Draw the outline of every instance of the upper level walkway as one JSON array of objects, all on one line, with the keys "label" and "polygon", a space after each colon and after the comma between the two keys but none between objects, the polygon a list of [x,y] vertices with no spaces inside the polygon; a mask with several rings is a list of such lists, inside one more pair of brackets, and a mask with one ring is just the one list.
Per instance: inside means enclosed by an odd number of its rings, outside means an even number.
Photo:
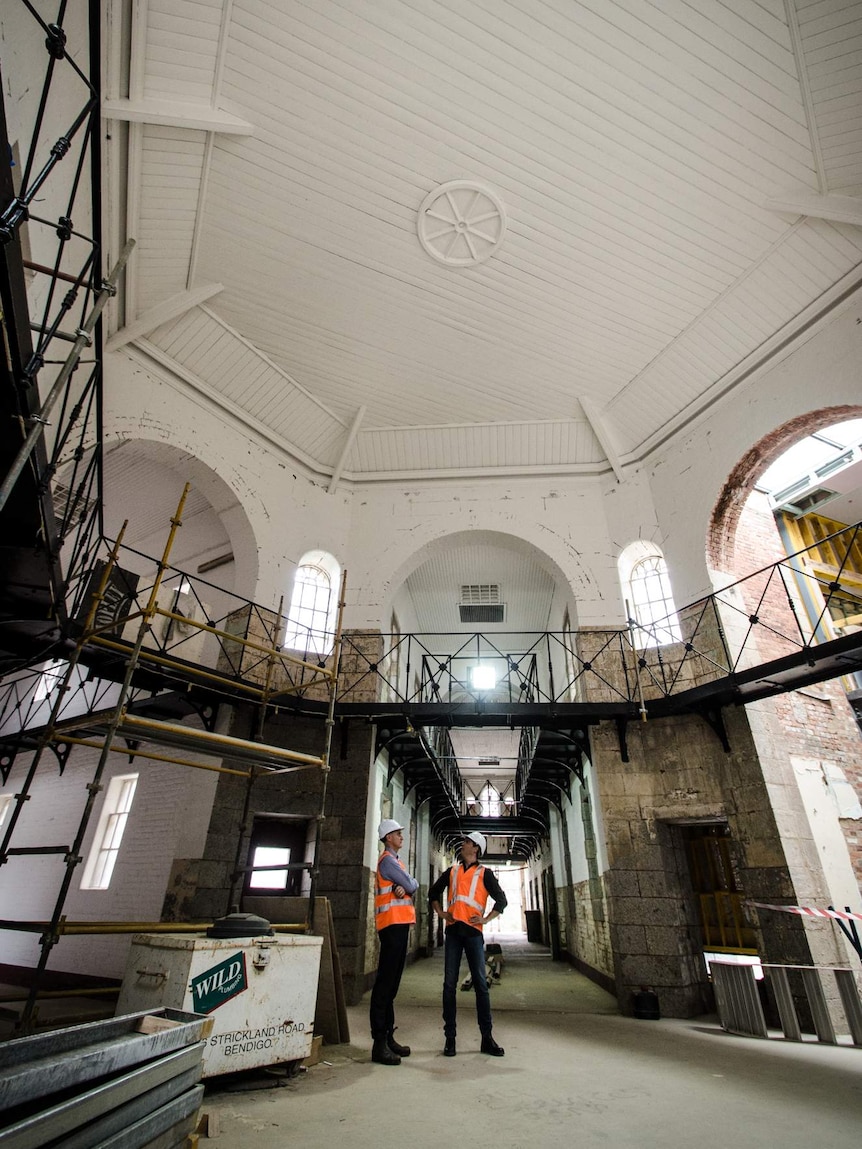
[{"label": "upper level walkway", "polygon": [[[303,652],[282,647],[283,617],[194,576],[121,547],[92,614],[97,573],[78,579],[66,649],[77,659],[65,693],[57,699],[66,665],[61,657],[7,675],[0,687],[0,770],[5,778],[17,753],[34,748],[53,711],[51,745],[62,767],[74,741],[96,738],[109,721],[135,648],[133,673],[118,733],[192,751],[198,739],[210,753],[216,715],[221,702],[251,702],[264,716],[277,710],[374,722],[378,753],[386,750],[390,776],[401,771],[406,792],[429,801],[436,833],[461,832],[469,820],[450,732],[457,727],[505,727],[522,731],[514,773],[516,802],[494,826],[482,820],[487,833],[521,837],[527,854],[546,828],[548,801],[558,806],[571,797],[570,778],[583,775],[591,725],[610,719],[616,724],[621,756],[626,761],[628,722],[698,713],[727,748],[722,709],[840,676],[849,692],[862,680],[862,526],[856,524],[728,586],[665,619],[615,629],[591,628],[560,632],[385,635],[379,632],[343,631],[334,699],[322,679],[333,676],[335,653],[320,653],[319,637]],[[232,745],[224,750],[246,755],[252,768],[279,769],[285,764]],[[159,591],[156,610],[139,645],[140,620],[154,587]],[[493,686],[477,685],[476,667],[493,676]],[[91,618],[86,634],[78,621]]]}]

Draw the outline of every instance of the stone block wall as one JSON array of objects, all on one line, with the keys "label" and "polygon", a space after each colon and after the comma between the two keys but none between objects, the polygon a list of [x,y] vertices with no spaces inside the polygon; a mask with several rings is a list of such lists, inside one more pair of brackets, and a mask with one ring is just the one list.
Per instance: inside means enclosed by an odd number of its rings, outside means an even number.
[{"label": "stone block wall", "polygon": [[[816,880],[818,863],[803,832],[804,813],[797,788],[783,788],[777,816],[745,711],[735,710],[725,715],[732,752],[725,755],[714,733],[697,717],[654,720],[629,726],[629,763],[621,761],[615,728],[607,722],[592,732],[592,758],[597,774],[606,835],[608,869],[604,876],[615,981],[621,1008],[630,1009],[632,993],[645,984],[657,991],[665,1015],[693,1016],[710,1006],[697,909],[677,824],[695,821],[727,821],[735,844],[738,875],[747,898],[760,902],[793,901],[795,889]],[[813,943],[800,919],[778,913],[752,916],[752,925],[759,929],[759,950],[766,961],[811,963]],[[840,956],[828,935],[816,958],[831,964]]]},{"label": "stone block wall", "polygon": [[719,615],[711,603],[700,603],[680,613],[680,642],[660,646],[634,649],[627,634],[589,626],[578,630],[578,656],[590,666],[581,677],[580,696],[583,701],[602,702],[639,701],[642,692],[644,700],[652,700],[699,686],[722,677],[728,672],[728,662]]},{"label": "stone block wall", "polygon": [[[330,900],[347,1001],[357,1002],[365,987],[368,905],[371,878],[364,864],[366,802],[374,735],[370,725],[341,723],[334,731],[329,773],[326,779],[325,815],[321,824],[316,894]],[[243,825],[248,782],[243,777],[220,775],[204,856],[196,864],[196,887],[190,896],[187,889],[183,904],[189,919],[208,919],[228,912],[229,890],[237,856],[241,866],[246,864],[253,814],[288,814],[318,819],[325,774],[319,769],[275,771],[258,776],[253,785],[248,817]],[[321,754],[325,729],[321,720],[280,713],[267,721],[263,736],[268,743],[308,753]],[[230,734],[247,739],[253,732],[257,718],[256,708],[236,707]]]},{"label": "stone block wall", "polygon": [[[325,679],[292,660],[287,650],[271,659],[268,653],[280,628],[277,612],[251,605],[233,612],[228,618],[224,629],[254,646],[223,639],[217,666],[220,673],[239,676],[261,687],[265,686],[269,672],[271,693],[288,690],[304,698],[324,702],[328,700],[330,687]],[[344,630],[339,671],[338,698],[343,701],[358,702],[374,702],[380,698],[382,680],[377,673],[384,651],[384,641],[380,631],[356,631]],[[318,657],[310,653],[304,661],[323,669],[332,669],[332,655]]]},{"label": "stone block wall", "polygon": [[[612,989],[614,980],[614,959],[607,919],[606,899],[604,895],[604,880],[600,878],[576,883],[571,890],[571,896],[566,900],[575,907],[574,917],[568,921],[567,936],[568,955],[578,968],[608,989]],[[591,909],[599,896],[604,908],[604,917],[597,919]]]}]

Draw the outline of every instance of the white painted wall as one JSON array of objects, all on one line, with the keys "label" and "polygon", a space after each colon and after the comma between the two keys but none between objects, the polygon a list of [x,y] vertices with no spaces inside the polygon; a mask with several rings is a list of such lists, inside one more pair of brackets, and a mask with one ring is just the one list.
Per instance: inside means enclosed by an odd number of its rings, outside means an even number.
[{"label": "white painted wall", "polygon": [[[328,494],[321,481],[309,477],[263,438],[134,350],[109,355],[106,425],[109,436],[155,439],[197,456],[232,489],[249,524],[246,539],[232,539],[240,568],[245,547],[254,546],[257,572],[254,596],[262,605],[273,604],[292,581],[294,565],[306,550],[318,547],[330,551],[348,572],[347,627],[388,629],[393,602],[407,576],[450,537],[464,531],[496,531],[544,556],[546,568],[572,603],[572,625],[623,625],[625,617],[617,570],[619,552],[636,538],[654,540],[665,552],[678,607],[711,591],[704,552],[711,513],[726,479],[741,457],[759,440],[792,417],[821,406],[861,402],[862,392],[862,331],[853,308],[847,305],[833,319],[782,359],[733,392],[643,464],[627,467],[622,484],[611,476],[368,484]],[[237,588],[249,578],[237,569]]]},{"label": "white painted wall", "polygon": [[[862,818],[862,808],[838,763],[826,760],[805,758],[791,755],[790,761],[802,798],[814,842],[822,867],[828,891],[830,905],[839,910],[849,906],[852,912],[862,912],[859,887],[852,869],[846,842],[838,816],[851,817],[859,823]],[[846,950],[848,963],[855,967],[858,957],[849,942],[836,925],[832,927]]]},{"label": "white painted wall", "polygon": [[[574,626],[605,623],[610,609],[620,611],[614,562],[605,561],[611,550],[596,480],[573,479],[551,484],[546,481],[443,483],[405,488],[389,485],[364,488],[355,496],[349,548],[354,592],[351,626],[376,626],[405,579],[438,547],[446,546],[446,539],[463,531],[492,531],[508,537],[512,545],[527,545],[577,607],[572,619]],[[605,567],[613,576],[606,582]]]},{"label": "white painted wall", "polygon": [[824,407],[862,403],[862,327],[859,323],[859,299],[839,307],[831,321],[801,341],[797,348],[730,394],[678,437],[661,446],[636,477],[638,484],[646,482],[662,536],[658,540],[667,558],[678,607],[713,591],[704,556],[712,511],[728,476],[744,455],[764,437],[793,418]]},{"label": "white painted wall", "polygon": [[[97,799],[82,848],[84,862],[77,868],[63,912],[70,921],[159,921],[173,858],[202,856],[218,776],[213,772],[137,759],[134,765],[122,754],[111,754],[104,776],[105,787],[115,775],[139,773],[138,785],[109,889],[81,891],[80,884],[96,830],[106,790]],[[62,776],[51,753],[44,755],[14,835],[13,846],[72,845],[87,797],[86,785],[92,780],[99,752],[75,748]],[[13,857],[6,865],[0,890],[0,919],[47,920],[51,916],[64,871],[62,855]],[[121,979],[131,935],[64,936],[52,952],[48,969]],[[0,935],[0,963],[31,965],[38,959],[38,936],[4,930]],[[29,756],[19,758],[0,794],[17,793],[29,762]]]},{"label": "white painted wall", "polygon": [[[286,457],[275,453],[271,444],[140,353],[123,349],[106,357],[106,401],[105,428],[107,440],[128,438],[149,440],[170,445],[201,460],[234,494],[239,508],[222,518],[236,557],[235,589],[263,606],[276,607],[282,593],[288,600],[296,566],[304,553],[319,548],[333,554],[343,568],[348,566],[345,540],[349,534],[349,496],[340,491],[331,496],[321,485],[310,480]],[[348,569],[348,601],[355,601],[356,584]]]}]

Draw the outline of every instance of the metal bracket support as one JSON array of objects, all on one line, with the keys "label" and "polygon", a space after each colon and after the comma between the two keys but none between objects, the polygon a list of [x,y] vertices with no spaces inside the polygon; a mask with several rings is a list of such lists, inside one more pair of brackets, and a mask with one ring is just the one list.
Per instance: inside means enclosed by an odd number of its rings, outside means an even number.
[{"label": "metal bracket support", "polygon": [[627,742],[627,729],[628,719],[624,716],[617,715],[615,719],[620,753],[622,762],[627,763],[630,761]]},{"label": "metal bracket support", "polygon": [[697,709],[696,713],[704,720],[719,740],[723,750],[728,755],[731,751],[731,747],[729,742],[721,708],[709,708],[703,707]]}]

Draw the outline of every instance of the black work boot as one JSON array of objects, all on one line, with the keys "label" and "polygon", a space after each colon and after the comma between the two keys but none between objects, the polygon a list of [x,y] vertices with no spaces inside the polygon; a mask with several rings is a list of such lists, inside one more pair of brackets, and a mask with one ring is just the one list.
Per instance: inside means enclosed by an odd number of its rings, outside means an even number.
[{"label": "black work boot", "polygon": [[481,1052],[497,1057],[504,1057],[505,1049],[499,1046],[490,1034],[483,1035],[481,1043]]},{"label": "black work boot", "polygon": [[448,1057],[452,1057],[456,1056],[456,1040],[454,1036],[449,1037],[447,1036],[445,1040],[444,1051],[444,1055]]},{"label": "black work boot", "polygon": [[387,1044],[390,1051],[400,1058],[404,1058],[410,1056],[411,1050],[409,1046],[403,1045],[397,1042],[394,1037],[394,1030],[387,1035]]},{"label": "black work boot", "polygon": [[373,1062],[385,1065],[400,1065],[401,1061],[400,1057],[390,1049],[385,1039],[375,1039],[373,1043],[372,1053],[371,1057]]}]

